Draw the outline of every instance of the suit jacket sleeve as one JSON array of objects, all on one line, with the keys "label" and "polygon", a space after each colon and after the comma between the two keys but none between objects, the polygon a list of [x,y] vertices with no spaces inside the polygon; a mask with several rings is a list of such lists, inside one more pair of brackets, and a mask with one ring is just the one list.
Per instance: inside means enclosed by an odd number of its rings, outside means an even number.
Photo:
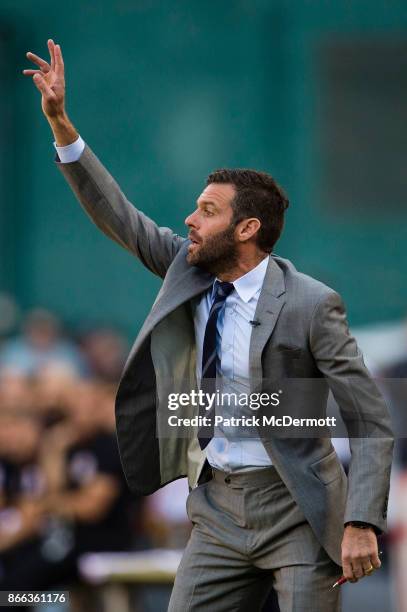
[{"label": "suit jacket sleeve", "polygon": [[185,239],[174,233],[171,229],[159,226],[129,202],[113,178],[87,145],[78,161],[64,164],[57,164],[62,173],[76,195],[82,206],[93,222],[109,237],[136,256],[150,271],[163,278]]},{"label": "suit jacket sleeve", "polygon": [[391,465],[393,450],[393,436],[387,407],[375,383],[372,379],[364,363],[362,355],[355,340],[349,332],[344,305],[339,295],[332,290],[321,299],[314,310],[310,331],[310,339],[311,349],[319,370],[324,375],[335,398],[348,431],[351,453],[351,461],[349,470],[347,502],[344,522],[355,520],[367,522],[375,526],[380,532],[386,529],[387,508]]}]

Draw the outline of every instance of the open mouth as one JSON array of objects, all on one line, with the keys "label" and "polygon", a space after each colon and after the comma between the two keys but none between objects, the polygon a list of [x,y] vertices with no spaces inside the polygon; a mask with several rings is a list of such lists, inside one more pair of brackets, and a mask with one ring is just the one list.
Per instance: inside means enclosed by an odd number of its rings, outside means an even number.
[{"label": "open mouth", "polygon": [[189,237],[191,244],[190,246],[194,245],[198,245],[199,243],[199,242],[190,236]]}]

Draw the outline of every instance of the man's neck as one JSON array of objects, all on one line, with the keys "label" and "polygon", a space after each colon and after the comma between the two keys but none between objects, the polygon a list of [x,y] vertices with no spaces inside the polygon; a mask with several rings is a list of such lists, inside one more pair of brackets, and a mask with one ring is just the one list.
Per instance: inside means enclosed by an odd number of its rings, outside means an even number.
[{"label": "man's neck", "polygon": [[269,253],[263,252],[258,252],[252,256],[246,257],[240,257],[236,265],[230,270],[218,274],[217,277],[220,281],[232,282],[236,280],[247,273],[254,268],[269,255]]}]

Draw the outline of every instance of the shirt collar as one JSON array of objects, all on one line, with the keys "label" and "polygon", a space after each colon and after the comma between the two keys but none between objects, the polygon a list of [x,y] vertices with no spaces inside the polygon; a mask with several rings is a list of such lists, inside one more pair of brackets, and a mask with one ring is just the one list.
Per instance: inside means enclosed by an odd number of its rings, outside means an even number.
[{"label": "shirt collar", "polygon": [[[240,298],[246,303],[260,290],[263,284],[269,260],[269,256],[266,256],[256,267],[234,281],[233,282],[234,288],[237,292]],[[212,297],[213,299],[215,285],[215,281],[212,288]]]}]

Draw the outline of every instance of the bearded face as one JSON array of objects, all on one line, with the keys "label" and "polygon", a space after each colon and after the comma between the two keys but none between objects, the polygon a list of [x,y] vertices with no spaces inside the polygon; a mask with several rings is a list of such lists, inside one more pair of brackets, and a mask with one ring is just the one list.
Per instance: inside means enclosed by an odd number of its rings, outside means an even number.
[{"label": "bearded face", "polygon": [[235,266],[237,262],[237,245],[235,239],[235,226],[232,222],[227,228],[207,236],[206,238],[200,238],[192,229],[190,233],[191,244],[188,249],[187,262],[215,275],[229,270]]},{"label": "bearded face", "polygon": [[236,194],[234,186],[230,184],[219,184],[213,183],[208,185],[197,200],[197,209],[186,218],[185,222],[189,229],[189,238],[191,242],[188,248],[187,260],[189,264],[196,266],[215,275],[228,271],[235,266],[238,258],[235,234],[236,224],[233,218],[232,202]]}]

